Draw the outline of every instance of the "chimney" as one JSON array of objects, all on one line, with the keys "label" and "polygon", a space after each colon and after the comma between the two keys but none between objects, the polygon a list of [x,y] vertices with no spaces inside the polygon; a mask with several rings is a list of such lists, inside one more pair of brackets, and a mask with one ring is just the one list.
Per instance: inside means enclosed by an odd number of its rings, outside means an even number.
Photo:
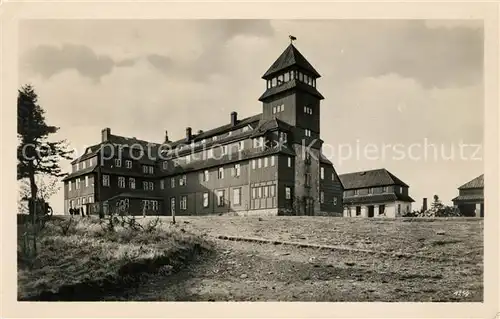
[{"label": "chimney", "polygon": [[427,211],[428,207],[427,206],[427,198],[423,198],[423,204],[422,209],[423,211]]},{"label": "chimney", "polygon": [[165,134],[165,143],[171,142],[169,140],[168,134],[168,132],[166,129]]},{"label": "chimney", "polygon": [[186,130],[186,139],[187,141],[191,140],[192,135],[192,131],[191,127],[187,127]]},{"label": "chimney", "polygon": [[108,141],[110,138],[111,132],[110,128],[104,128],[101,133],[101,140],[103,143]]},{"label": "chimney", "polygon": [[235,126],[237,123],[237,112],[233,111],[232,113],[231,111],[231,117],[230,115],[231,122],[231,126]]}]

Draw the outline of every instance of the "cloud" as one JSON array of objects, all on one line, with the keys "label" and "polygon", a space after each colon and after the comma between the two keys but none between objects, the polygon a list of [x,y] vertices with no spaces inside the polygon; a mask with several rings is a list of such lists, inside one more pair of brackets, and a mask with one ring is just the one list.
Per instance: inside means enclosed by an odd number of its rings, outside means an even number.
[{"label": "cloud", "polygon": [[38,74],[47,79],[63,71],[73,69],[77,71],[81,76],[86,77],[98,82],[104,75],[110,74],[115,67],[133,66],[135,62],[133,59],[126,59],[116,62],[109,56],[96,54],[92,49],[85,45],[63,44],[62,46],[40,45],[26,52],[22,58],[22,63],[21,67]]},{"label": "cloud", "polygon": [[172,59],[168,57],[162,55],[156,54],[151,54],[146,57],[149,62],[149,63],[160,71],[166,73],[172,69],[173,63]]}]

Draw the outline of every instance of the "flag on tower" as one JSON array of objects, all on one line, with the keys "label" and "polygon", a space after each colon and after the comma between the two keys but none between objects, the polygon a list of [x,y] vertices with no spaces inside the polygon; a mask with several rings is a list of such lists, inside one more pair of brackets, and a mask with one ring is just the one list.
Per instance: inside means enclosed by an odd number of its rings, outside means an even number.
[{"label": "flag on tower", "polygon": [[291,43],[295,40],[298,39],[292,35],[289,35],[289,36]]}]

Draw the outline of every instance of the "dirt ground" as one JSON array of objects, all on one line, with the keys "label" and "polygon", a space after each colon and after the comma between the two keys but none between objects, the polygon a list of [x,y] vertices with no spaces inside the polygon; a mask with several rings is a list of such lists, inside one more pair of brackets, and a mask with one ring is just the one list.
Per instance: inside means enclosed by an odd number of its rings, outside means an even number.
[{"label": "dirt ground", "polygon": [[483,222],[479,220],[443,220],[408,222],[400,220],[381,220],[305,217],[268,217],[260,218],[222,217],[178,217],[177,224],[187,231],[213,236],[220,235],[254,237],[276,240],[298,241],[380,251],[410,253],[419,256],[443,257],[439,260],[431,261],[416,257],[409,258],[343,250],[323,250],[290,246],[227,241],[213,239],[216,248],[213,253],[201,256],[182,271],[174,275],[153,277],[139,287],[125,292],[120,296],[109,296],[105,300],[192,301],[316,301],[351,302],[357,301],[414,302],[460,301],[465,302],[483,301]]}]

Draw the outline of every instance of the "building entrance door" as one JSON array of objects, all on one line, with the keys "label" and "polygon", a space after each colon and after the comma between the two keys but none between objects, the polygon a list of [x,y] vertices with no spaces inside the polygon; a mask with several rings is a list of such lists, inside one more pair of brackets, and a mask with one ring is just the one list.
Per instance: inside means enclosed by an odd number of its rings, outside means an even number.
[{"label": "building entrance door", "polygon": [[368,206],[368,217],[374,217],[374,206],[372,205],[373,206]]}]

